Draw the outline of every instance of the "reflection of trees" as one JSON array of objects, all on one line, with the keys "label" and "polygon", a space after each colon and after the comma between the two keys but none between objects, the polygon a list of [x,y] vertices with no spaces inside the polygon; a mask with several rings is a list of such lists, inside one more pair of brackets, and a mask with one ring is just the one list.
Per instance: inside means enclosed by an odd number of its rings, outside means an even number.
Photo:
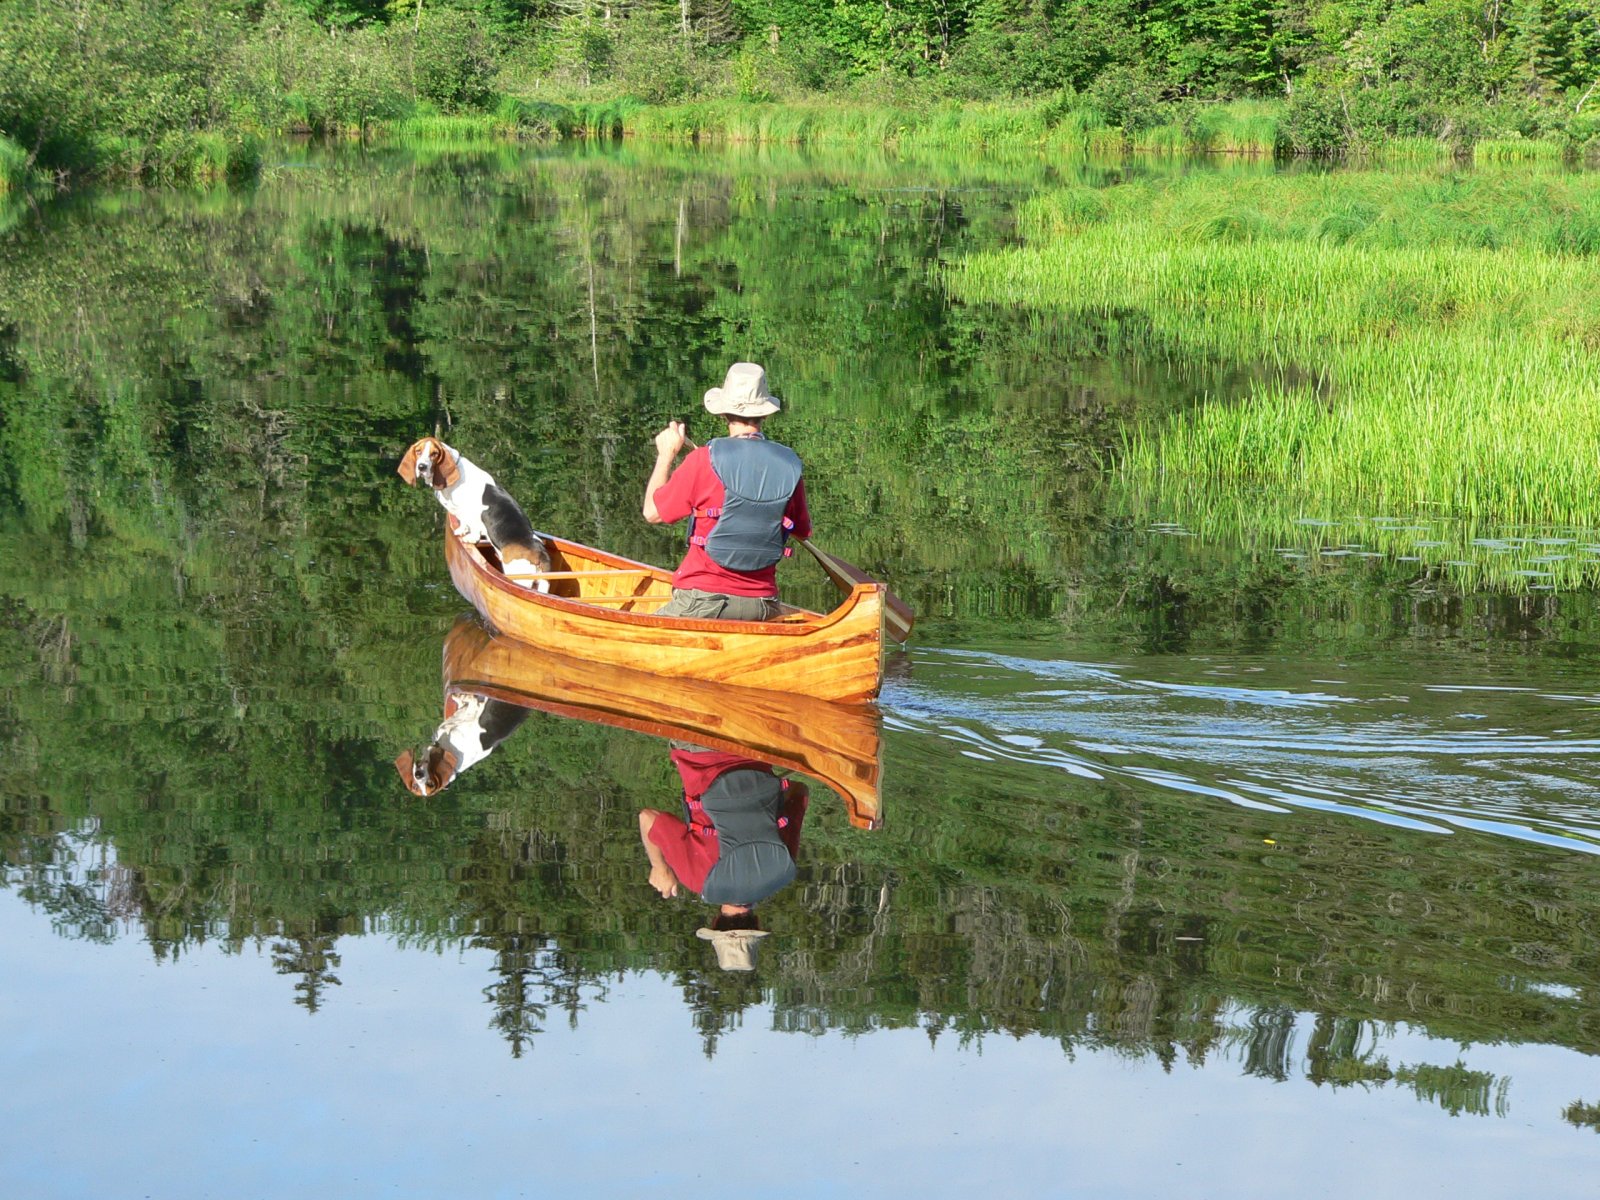
[{"label": "reflection of trees", "polygon": [[570,1027],[577,1028],[578,1014],[586,1007],[581,992],[584,982],[581,971],[574,970],[558,944],[545,937],[528,938],[515,934],[473,938],[468,945],[493,950],[495,982],[483,990],[493,1010],[489,1025],[509,1043],[513,1057],[521,1057],[534,1035],[542,1031],[551,1008],[565,1012]]},{"label": "reflection of trees", "polygon": [[308,932],[289,936],[272,943],[273,968],[280,974],[299,976],[294,986],[295,1002],[313,1014],[321,1007],[324,990],[331,986],[339,986],[341,982],[332,972],[340,966],[341,958],[333,949],[337,936],[330,932]]},{"label": "reflection of trees", "polygon": [[1580,1099],[1569,1105],[1563,1112],[1563,1118],[1577,1128],[1587,1127],[1600,1132],[1600,1105],[1586,1103]]}]

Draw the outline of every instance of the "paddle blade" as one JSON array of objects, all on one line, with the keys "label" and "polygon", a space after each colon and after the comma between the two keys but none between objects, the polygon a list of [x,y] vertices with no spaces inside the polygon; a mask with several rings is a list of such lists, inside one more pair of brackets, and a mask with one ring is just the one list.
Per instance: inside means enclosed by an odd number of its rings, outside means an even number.
[{"label": "paddle blade", "polygon": [[[824,571],[841,591],[847,592],[860,583],[882,584],[857,567],[820,549],[808,539],[801,539],[801,543],[815,558]],[[903,601],[885,586],[883,596],[885,611],[885,628],[891,638],[902,643],[909,637],[915,622],[915,612]]]}]

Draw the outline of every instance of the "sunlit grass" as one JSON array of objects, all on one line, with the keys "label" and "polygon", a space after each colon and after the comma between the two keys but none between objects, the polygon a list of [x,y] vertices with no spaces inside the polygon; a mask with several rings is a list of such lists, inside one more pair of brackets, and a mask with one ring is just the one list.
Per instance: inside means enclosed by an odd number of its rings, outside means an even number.
[{"label": "sunlit grass", "polygon": [[1564,149],[1560,142],[1550,140],[1515,137],[1503,137],[1480,140],[1474,144],[1472,151],[1474,161],[1482,164],[1531,161],[1540,162],[1553,162],[1564,158]]},{"label": "sunlit grass", "polygon": [[110,177],[161,183],[211,183],[252,177],[260,170],[261,146],[257,138],[236,136],[215,131],[171,131],[154,141],[118,135],[105,136],[97,141],[93,149],[97,172]]},{"label": "sunlit grass", "polygon": [[1415,564],[1417,591],[1431,590],[1446,583],[1463,591],[1559,592],[1592,585],[1600,578],[1600,527],[1512,526],[1420,512],[1403,516],[1369,515],[1330,508],[1325,497],[1287,485],[1267,489],[1218,487],[1204,479],[1119,473],[1108,495],[1108,514],[1132,526],[1233,547],[1259,557],[1276,557],[1306,573],[1347,570],[1369,559]]},{"label": "sunlit grass", "polygon": [[1282,241],[1393,248],[1438,246],[1519,247],[1558,253],[1600,251],[1600,179],[1552,171],[1533,174],[1492,170],[1468,173],[1429,171],[1308,172],[1278,175],[1266,183],[1258,176],[1228,176],[1206,173],[1131,180],[1110,188],[1073,187],[1049,191],[1025,204],[1019,212],[1020,228],[1038,243],[1097,222],[1147,223],[1188,241]]},{"label": "sunlit grass", "polygon": [[[1389,201],[1374,194],[1382,179],[1334,176],[1224,181],[1104,189],[1072,188],[1042,199],[1022,216],[1033,246],[971,257],[951,271],[951,287],[963,299],[1102,312],[1136,311],[1164,345],[1198,357],[1278,366],[1241,401],[1207,400],[1154,426],[1128,430],[1119,470],[1161,494],[1209,497],[1247,512],[1262,497],[1292,493],[1298,503],[1262,521],[1276,531],[1300,517],[1370,513],[1450,517],[1483,524],[1600,528],[1600,302],[1592,258],[1573,251],[1600,204],[1600,181],[1519,176],[1485,180],[1464,191],[1449,179],[1389,178]],[[1508,207],[1502,230],[1486,238],[1481,225],[1497,201]],[[1587,558],[1579,573],[1595,576]]]},{"label": "sunlit grass", "polygon": [[1090,103],[933,103],[915,108],[818,100],[785,103],[709,100],[672,105],[641,106],[628,113],[622,124],[627,135],[651,139],[737,143],[786,143],[798,145],[938,148],[978,152],[1024,149],[1071,153],[1121,153],[1129,150],[1178,154],[1211,151],[1271,155],[1276,136],[1276,107],[1262,102],[1240,102],[1206,108],[1191,119],[1181,114],[1170,123],[1132,134],[1109,124]]}]

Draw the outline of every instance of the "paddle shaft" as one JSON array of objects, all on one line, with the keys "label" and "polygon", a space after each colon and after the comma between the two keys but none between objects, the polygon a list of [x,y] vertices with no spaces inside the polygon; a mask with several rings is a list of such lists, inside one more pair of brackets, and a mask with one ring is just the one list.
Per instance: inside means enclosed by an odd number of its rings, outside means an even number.
[{"label": "paddle shaft", "polygon": [[885,628],[891,638],[902,643],[909,637],[915,622],[915,613],[908,605],[879,581],[857,567],[824,551],[805,538],[800,540],[801,545],[812,554],[824,571],[841,591],[848,592],[861,583],[876,584],[883,588]]}]

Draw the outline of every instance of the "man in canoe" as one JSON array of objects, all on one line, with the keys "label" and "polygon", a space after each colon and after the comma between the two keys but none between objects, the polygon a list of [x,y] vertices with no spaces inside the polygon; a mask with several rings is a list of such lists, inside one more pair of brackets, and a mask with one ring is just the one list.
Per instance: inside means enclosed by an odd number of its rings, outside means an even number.
[{"label": "man in canoe", "polygon": [[718,908],[709,927],[697,935],[712,942],[723,970],[752,970],[756,939],[765,936],[753,907],[794,880],[801,828],[809,802],[805,784],[776,776],[769,764],[738,755],[679,744],[670,753],[683,783],[684,817],[646,808],[639,813],[640,834],[650,866],[649,883],[665,898],[673,898],[685,887]]},{"label": "man in canoe", "polygon": [[755,363],[735,363],[729,368],[723,385],[705,392],[706,411],[726,418],[729,434],[691,451],[675,471],[672,466],[688,441],[683,422],[671,422],[656,435],[657,459],[645,491],[642,514],[651,524],[669,524],[690,518],[689,547],[673,578],[673,596],[655,615],[742,620],[771,620],[779,614],[776,563],[793,551],[784,545],[789,536],[804,539],[812,533],[799,458],[790,448],[766,440],[761,429],[765,418],[780,410],[779,401],[768,392],[764,369]]}]

